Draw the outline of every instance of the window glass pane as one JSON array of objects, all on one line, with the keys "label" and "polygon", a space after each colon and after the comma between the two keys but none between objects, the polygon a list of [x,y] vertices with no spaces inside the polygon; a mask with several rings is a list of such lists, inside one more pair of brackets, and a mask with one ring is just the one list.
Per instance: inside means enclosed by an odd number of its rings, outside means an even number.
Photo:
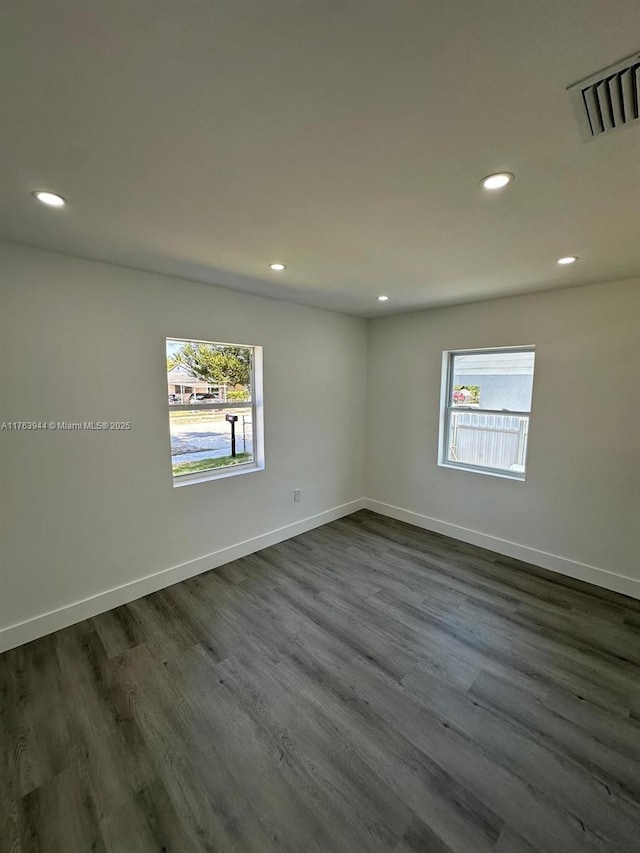
[{"label": "window glass pane", "polygon": [[446,461],[502,470],[516,474],[524,474],[525,470],[529,425],[529,417],[484,413],[480,411],[457,410],[453,407],[448,414],[446,453]]},{"label": "window glass pane", "polygon": [[[171,449],[174,476],[178,476],[253,462],[254,458],[252,412],[251,407],[210,410],[199,405],[191,409],[170,411]],[[235,456],[232,444],[232,425],[235,433]],[[238,418],[232,423],[227,420],[227,416]]]},{"label": "window glass pane", "polygon": [[454,354],[453,358],[449,406],[478,409],[487,409],[530,412],[531,406],[535,354],[531,351],[512,351],[469,354]]},{"label": "window glass pane", "polygon": [[252,397],[253,379],[253,348],[228,344],[171,339],[167,339],[166,346],[168,407],[170,424],[172,465],[174,477],[226,468],[255,462],[253,429],[254,409]]},{"label": "window glass pane", "polygon": [[239,346],[191,341],[184,341],[167,339],[167,376],[169,405],[181,405],[185,404],[203,406],[223,402],[251,402],[251,390],[252,348]]}]

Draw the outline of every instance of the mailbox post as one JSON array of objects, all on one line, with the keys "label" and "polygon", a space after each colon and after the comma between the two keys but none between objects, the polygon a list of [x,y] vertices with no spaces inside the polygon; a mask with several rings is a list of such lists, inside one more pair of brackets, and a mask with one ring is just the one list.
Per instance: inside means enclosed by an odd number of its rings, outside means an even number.
[{"label": "mailbox post", "polygon": [[226,421],[230,423],[231,429],[231,454],[232,458],[236,456],[236,448],[235,429],[235,425],[238,420],[238,415],[228,414],[226,416]]}]

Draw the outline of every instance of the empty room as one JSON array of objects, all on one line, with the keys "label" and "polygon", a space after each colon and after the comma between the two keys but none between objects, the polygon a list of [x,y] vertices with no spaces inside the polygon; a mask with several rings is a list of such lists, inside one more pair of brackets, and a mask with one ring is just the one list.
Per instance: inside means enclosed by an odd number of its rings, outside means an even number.
[{"label": "empty room", "polygon": [[0,853],[640,853],[640,35],[637,0],[368,0],[19,1],[4,3],[0,16]]}]

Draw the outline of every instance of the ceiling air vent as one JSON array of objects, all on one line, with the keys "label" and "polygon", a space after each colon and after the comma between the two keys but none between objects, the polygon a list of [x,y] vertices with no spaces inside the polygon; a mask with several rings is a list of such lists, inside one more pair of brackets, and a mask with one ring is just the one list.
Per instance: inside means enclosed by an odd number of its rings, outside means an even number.
[{"label": "ceiling air vent", "polygon": [[637,53],[569,87],[571,97],[584,140],[589,140],[630,125],[638,121],[640,112],[640,54]]}]

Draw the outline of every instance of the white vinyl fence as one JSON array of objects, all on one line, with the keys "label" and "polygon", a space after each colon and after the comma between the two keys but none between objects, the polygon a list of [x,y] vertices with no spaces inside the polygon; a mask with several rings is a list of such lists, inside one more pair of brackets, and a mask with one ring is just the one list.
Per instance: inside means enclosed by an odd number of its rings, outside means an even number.
[{"label": "white vinyl fence", "polygon": [[501,469],[523,469],[525,463],[529,418],[520,416],[489,414],[478,412],[458,412],[452,411],[449,434],[449,460],[468,464]]}]

